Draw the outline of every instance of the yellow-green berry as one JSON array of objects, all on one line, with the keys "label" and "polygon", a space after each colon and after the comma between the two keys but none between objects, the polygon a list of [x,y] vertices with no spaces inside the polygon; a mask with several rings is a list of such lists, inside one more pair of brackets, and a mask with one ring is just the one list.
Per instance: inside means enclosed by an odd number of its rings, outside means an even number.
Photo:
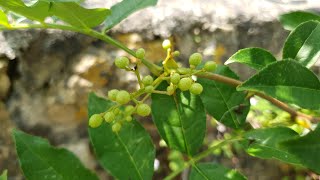
[{"label": "yellow-green berry", "polygon": [[95,114],[91,116],[89,120],[89,126],[92,128],[96,128],[100,126],[103,120],[102,116],[99,114]]},{"label": "yellow-green berry", "polygon": [[143,59],[145,56],[145,50],[143,48],[139,48],[136,52],[136,57],[139,59]]},{"label": "yellow-green berry", "polygon": [[168,50],[166,49],[171,48],[171,44],[170,40],[167,39],[163,41],[162,45],[163,49]]},{"label": "yellow-green berry", "polygon": [[118,68],[123,69],[125,69],[129,64],[129,59],[126,57],[119,57],[115,59],[115,64]]},{"label": "yellow-green berry", "polygon": [[145,86],[150,85],[154,82],[152,81],[154,81],[152,76],[150,75],[145,76],[142,80],[142,81]]},{"label": "yellow-green berry", "polygon": [[145,92],[148,93],[152,93],[154,89],[155,88],[151,85],[149,85],[145,87]]},{"label": "yellow-green berry", "polygon": [[197,95],[201,94],[203,90],[203,86],[199,83],[193,83],[190,88],[191,89],[189,89],[191,93]]},{"label": "yellow-green berry", "polygon": [[125,104],[129,102],[131,98],[130,99],[130,94],[126,91],[122,90],[118,92],[116,98],[116,102],[118,102],[120,104]]},{"label": "yellow-green berry", "polygon": [[120,113],[120,109],[118,108],[117,108],[113,110],[114,115],[118,115]]},{"label": "yellow-green berry", "polygon": [[120,131],[121,127],[121,124],[117,122],[116,123],[112,125],[112,131],[116,133]]},{"label": "yellow-green berry", "polygon": [[181,91],[185,91],[189,90],[193,82],[191,78],[182,78],[179,83],[178,86]]},{"label": "yellow-green berry", "polygon": [[124,119],[128,122],[131,122],[132,120],[132,116],[128,116]]},{"label": "yellow-green berry", "polygon": [[195,66],[197,66],[201,63],[202,59],[202,55],[199,53],[193,53],[189,58],[189,64]]},{"label": "yellow-green berry", "polygon": [[113,121],[115,118],[115,114],[112,112],[106,112],[104,116],[104,120],[109,123]]},{"label": "yellow-green berry", "polygon": [[125,107],[125,112],[129,114],[133,113],[135,108],[133,107],[135,106],[129,105]]},{"label": "yellow-green berry", "polygon": [[175,57],[179,56],[180,54],[180,52],[178,51],[174,51],[172,55]]},{"label": "yellow-green berry", "polygon": [[211,72],[215,71],[217,67],[217,64],[216,63],[212,61],[207,61],[209,62],[206,62],[204,66],[204,70]]},{"label": "yellow-green berry", "polygon": [[167,87],[167,93],[168,95],[172,95],[175,91],[175,89],[173,85],[171,85]]},{"label": "yellow-green berry", "polygon": [[178,73],[185,75],[185,74],[189,74],[193,71],[189,68],[187,68],[181,67],[183,68],[179,68],[177,69]]},{"label": "yellow-green berry", "polygon": [[149,105],[145,104],[139,104],[137,105],[137,109],[136,111],[138,115],[143,116],[147,116],[151,113],[151,109]]},{"label": "yellow-green berry", "polygon": [[111,89],[113,90],[108,91],[108,98],[113,101],[117,100],[116,99],[117,93],[120,91],[116,89]]},{"label": "yellow-green berry", "polygon": [[176,84],[178,84],[180,80],[180,74],[176,73],[175,73],[171,75],[170,79],[171,83]]}]

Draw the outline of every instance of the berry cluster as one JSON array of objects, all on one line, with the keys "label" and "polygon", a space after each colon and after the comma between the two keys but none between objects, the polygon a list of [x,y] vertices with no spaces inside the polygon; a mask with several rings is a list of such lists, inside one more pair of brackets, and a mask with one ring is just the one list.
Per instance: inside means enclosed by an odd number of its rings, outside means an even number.
[{"label": "berry cluster", "polygon": [[[115,105],[105,112],[92,115],[89,120],[89,126],[93,128],[99,127],[104,120],[108,123],[112,123],[112,131],[119,132],[123,124],[124,123],[132,121],[133,115],[146,116],[150,115],[151,109],[149,105],[143,102],[149,97],[151,93],[155,93],[167,95],[174,95],[177,89],[184,91],[189,91],[193,94],[198,95],[202,93],[203,89],[202,84],[195,82],[192,78],[192,76],[204,72],[213,72],[217,66],[212,60],[204,64],[203,68],[198,68],[202,61],[202,55],[199,53],[192,54],[189,58],[190,68],[179,67],[174,58],[180,55],[179,51],[172,51],[172,46],[170,40],[165,40],[162,45],[167,52],[167,56],[163,63],[163,73],[155,79],[152,76],[148,75],[141,78],[139,71],[140,60],[144,59],[145,55],[145,50],[141,48],[136,51],[135,56],[138,60],[133,69],[130,66],[130,60],[126,57],[119,57],[115,59],[115,64],[118,68],[133,72],[136,74],[140,87],[136,92],[130,93],[124,90],[111,89],[108,93],[108,99],[114,101]],[[156,90],[162,81],[166,81],[170,84],[165,91]]]}]

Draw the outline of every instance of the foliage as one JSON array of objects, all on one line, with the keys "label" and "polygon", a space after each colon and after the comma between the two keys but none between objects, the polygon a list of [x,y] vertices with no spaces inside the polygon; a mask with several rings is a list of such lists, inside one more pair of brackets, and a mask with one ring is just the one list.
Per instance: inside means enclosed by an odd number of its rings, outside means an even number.
[{"label": "foliage", "polygon": [[[137,116],[147,116],[151,114],[160,135],[170,149],[176,150],[179,156],[170,156],[173,172],[165,179],[171,179],[187,168],[191,168],[190,179],[247,179],[234,169],[226,168],[219,164],[199,162],[219,148],[240,141],[243,149],[250,155],[261,158],[274,158],[290,164],[306,167],[315,172],[320,173],[319,145],[320,127],[314,128],[319,118],[302,113],[298,110],[320,110],[320,83],[318,77],[309,69],[320,56],[320,46],[318,42],[320,38],[318,15],[304,12],[295,12],[284,15],[280,18],[285,27],[292,30],[283,49],[283,60],[278,60],[268,51],[258,48],[248,48],[238,51],[226,63],[242,63],[256,70],[256,74],[244,82],[239,81],[237,75],[224,65],[217,66],[212,60],[204,64],[201,53],[195,53],[190,56],[189,67],[181,67],[175,60],[180,53],[174,50],[170,40],[164,40],[163,47],[168,56],[162,61],[162,67],[152,63],[144,58],[145,50],[140,48],[135,52],[103,33],[137,10],[156,4],[157,0],[124,0],[108,9],[103,8],[87,9],[83,7],[75,0],[39,0],[29,7],[20,0],[0,0],[0,7],[5,11],[0,11],[0,29],[7,30],[38,28],[48,28],[74,31],[94,37],[120,48],[136,58],[133,70],[127,57],[120,57],[115,60],[116,66],[137,76],[140,88],[134,92],[115,89],[108,92],[108,98],[98,97],[93,93],[89,94],[88,117],[90,139],[97,159],[105,170],[118,179],[152,179],[154,170],[155,148],[149,135],[142,125],[136,120]],[[20,165],[27,179],[97,179],[96,175],[86,169],[74,155],[65,149],[53,147],[45,140],[14,129],[13,134]],[[289,120],[293,126],[302,118],[311,124],[308,128],[309,133],[303,136],[292,129],[275,124],[266,128],[254,129],[246,121],[250,106],[249,98],[259,96],[269,101],[290,115]],[[215,143],[206,150],[201,152],[206,131],[206,113],[225,125],[235,130],[230,137]],[[14,13],[31,20],[27,25],[7,19]],[[141,64],[147,66],[154,76],[141,77],[139,70]],[[64,23],[48,23],[44,20],[53,16]],[[102,33],[92,29],[102,24]],[[145,101],[151,97],[151,108]],[[261,106],[267,110],[273,109],[268,106]],[[0,178],[5,179],[5,173]]]}]

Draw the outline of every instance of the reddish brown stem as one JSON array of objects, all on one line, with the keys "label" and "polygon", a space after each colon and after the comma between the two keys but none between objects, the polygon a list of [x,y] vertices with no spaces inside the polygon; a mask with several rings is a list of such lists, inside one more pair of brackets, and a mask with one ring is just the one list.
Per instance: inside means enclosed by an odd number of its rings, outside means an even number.
[{"label": "reddish brown stem", "polygon": [[[269,101],[270,102],[281,109],[287,112],[291,115],[292,118],[299,117],[301,117],[310,121],[315,122],[319,122],[320,120],[320,118],[314,117],[297,111],[293,109],[286,104],[272,97],[259,92],[251,92],[258,96]],[[204,78],[220,82],[236,87],[242,84],[244,82],[216,74],[210,73],[200,73],[196,75],[198,76],[196,77],[203,78]]]}]

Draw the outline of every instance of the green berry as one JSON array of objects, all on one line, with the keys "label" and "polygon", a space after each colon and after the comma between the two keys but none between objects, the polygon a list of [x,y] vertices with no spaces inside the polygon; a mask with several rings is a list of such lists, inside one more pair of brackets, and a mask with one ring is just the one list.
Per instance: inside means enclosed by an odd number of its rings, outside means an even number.
[{"label": "green berry", "polygon": [[103,120],[102,116],[99,114],[95,114],[91,116],[89,120],[89,126],[92,128],[96,128],[100,126]]},{"label": "green berry", "polygon": [[143,48],[139,48],[136,52],[136,57],[139,59],[143,59],[145,56],[145,50]]},{"label": "green berry", "polygon": [[190,65],[197,66],[201,63],[202,59],[202,55],[199,53],[196,53],[192,54],[189,58],[189,63]]},{"label": "green berry", "polygon": [[163,41],[162,45],[163,49],[167,50],[167,49],[171,48],[171,44],[170,40],[167,39]]},{"label": "green berry", "polygon": [[189,90],[193,82],[191,78],[182,78],[179,83],[178,86],[181,91],[185,91]]},{"label": "green berry", "polygon": [[118,68],[123,69],[125,69],[129,64],[129,59],[126,57],[119,57],[115,59],[115,64]]},{"label": "green berry", "polygon": [[118,115],[120,113],[120,109],[118,108],[117,108],[113,110],[114,115]]},{"label": "green berry", "polygon": [[195,83],[191,85],[190,90],[191,93],[197,95],[201,94],[203,90],[203,86],[199,83]]},{"label": "green berry", "polygon": [[189,74],[193,71],[189,68],[182,68],[184,67],[180,68],[177,69],[178,73],[185,75],[185,74]]},{"label": "green berry", "polygon": [[146,76],[142,79],[142,81],[145,86],[150,85],[154,82],[152,81],[154,81],[152,76],[148,75]]},{"label": "green berry", "polygon": [[155,88],[151,85],[145,87],[145,92],[148,93],[152,93],[154,89]]},{"label": "green berry", "polygon": [[112,127],[112,131],[116,133],[120,131],[121,128],[121,124],[117,122],[118,123],[113,124]]},{"label": "green berry", "polygon": [[138,115],[143,116],[147,116],[151,113],[151,109],[149,105],[145,104],[140,104],[138,105],[137,106],[137,111],[136,111]]},{"label": "green berry", "polygon": [[204,68],[206,71],[212,72],[216,70],[217,66],[217,64],[216,63],[212,61],[209,61],[205,63]]},{"label": "green berry", "polygon": [[174,51],[172,55],[175,57],[179,56],[180,54],[180,52],[178,51]]},{"label": "green berry", "polygon": [[107,112],[106,114],[105,112],[104,119],[105,121],[109,123],[112,122],[115,118],[115,114],[112,112]]},{"label": "green berry", "polygon": [[175,73],[173,74],[172,74],[170,79],[171,83],[176,84],[178,84],[180,80],[180,74],[176,73]]},{"label": "green berry", "polygon": [[133,118],[131,117],[133,116],[128,116],[124,119],[128,122],[131,122]]},{"label": "green berry", "polygon": [[115,89],[111,89],[113,90],[108,91],[108,98],[113,101],[117,100],[116,99],[117,93],[118,95],[119,90]]},{"label": "green berry", "polygon": [[167,87],[167,93],[168,95],[172,95],[174,93],[175,89],[173,85],[171,85]]},{"label": "green berry", "polygon": [[124,104],[128,103],[131,99],[130,94],[126,91],[122,90],[118,92],[116,98],[116,102],[118,102],[120,104]]},{"label": "green berry", "polygon": [[135,108],[131,105],[129,105],[125,107],[125,112],[129,114],[133,113]]}]

